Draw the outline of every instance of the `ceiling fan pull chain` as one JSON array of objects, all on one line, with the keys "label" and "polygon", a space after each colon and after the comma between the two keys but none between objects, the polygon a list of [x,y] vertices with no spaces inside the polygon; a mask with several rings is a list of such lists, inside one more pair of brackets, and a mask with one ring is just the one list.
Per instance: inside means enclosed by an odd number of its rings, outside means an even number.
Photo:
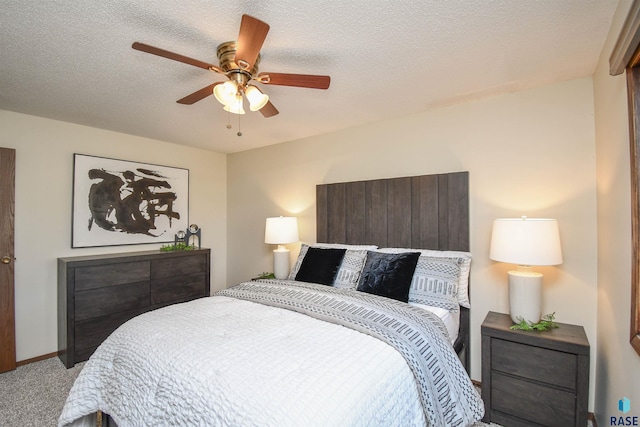
[{"label": "ceiling fan pull chain", "polygon": [[241,119],[241,115],[238,115],[238,129],[237,136],[240,137],[242,136],[242,134],[240,126]]}]

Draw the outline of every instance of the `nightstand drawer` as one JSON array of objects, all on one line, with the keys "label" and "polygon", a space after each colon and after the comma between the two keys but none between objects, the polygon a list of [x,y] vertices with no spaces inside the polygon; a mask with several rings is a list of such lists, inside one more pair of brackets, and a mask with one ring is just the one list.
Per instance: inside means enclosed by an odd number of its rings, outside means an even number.
[{"label": "nightstand drawer", "polygon": [[491,393],[492,397],[491,414],[491,421],[511,425],[505,421],[510,418],[500,417],[505,414],[550,427],[563,427],[575,425],[576,411],[576,399],[574,393],[547,387],[521,379],[493,372],[491,380]]},{"label": "nightstand drawer", "polygon": [[576,388],[577,364],[577,355],[548,349],[526,345],[500,339],[492,338],[492,346],[491,369],[517,376],[573,390]]}]

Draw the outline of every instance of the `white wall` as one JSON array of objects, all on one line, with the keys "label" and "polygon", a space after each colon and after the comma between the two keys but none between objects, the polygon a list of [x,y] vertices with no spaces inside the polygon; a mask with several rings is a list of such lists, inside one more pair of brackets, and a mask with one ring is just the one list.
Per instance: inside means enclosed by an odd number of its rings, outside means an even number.
[{"label": "white wall", "polygon": [[610,417],[623,415],[617,409],[618,400],[625,396],[630,399],[632,412],[625,415],[640,415],[640,357],[629,344],[630,325],[631,269],[632,256],[630,167],[626,79],[624,74],[614,77],[609,75],[609,58],[631,3],[623,0],[619,5],[611,27],[609,36],[601,55],[594,78],[595,117],[597,166],[598,218],[598,297],[597,314],[598,318],[597,375],[595,380],[596,396],[595,411],[599,426],[610,426]]},{"label": "white wall", "polygon": [[[586,78],[448,107],[316,137],[230,155],[228,159],[229,230],[228,284],[245,280],[262,271],[272,271],[271,247],[263,243],[265,217],[286,214],[298,216],[302,241],[315,242],[315,184],[468,170],[470,174],[471,248],[474,257],[472,265],[472,378],[480,380],[480,325],[488,311],[508,312],[506,271],[514,266],[494,262],[487,258],[493,218],[521,215],[551,217],[559,219],[564,258],[562,266],[539,268],[545,274],[544,313],[556,312],[557,321],[584,325],[591,345],[596,346],[596,220],[595,153],[592,79]],[[293,258],[297,253],[297,245],[290,245]]]},{"label": "white wall", "polygon": [[57,268],[56,261],[58,257],[157,249],[160,245],[143,245],[79,249],[71,249],[71,220],[73,152],[190,169],[190,201],[189,220],[202,228],[203,246],[212,248],[212,291],[226,287],[226,230],[227,212],[226,199],[227,183],[226,156],[211,152],[133,136],[0,110],[0,146],[16,149],[15,252],[15,285],[17,360],[24,360],[57,351]]}]

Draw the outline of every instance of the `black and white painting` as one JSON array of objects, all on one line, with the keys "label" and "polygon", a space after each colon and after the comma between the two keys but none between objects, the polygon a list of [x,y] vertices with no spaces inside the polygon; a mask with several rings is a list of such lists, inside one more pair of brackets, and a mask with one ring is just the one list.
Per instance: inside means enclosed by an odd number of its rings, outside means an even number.
[{"label": "black and white painting", "polygon": [[103,246],[173,242],[175,233],[188,227],[188,207],[189,173],[188,169],[170,167],[78,154],[74,154],[72,248]]}]

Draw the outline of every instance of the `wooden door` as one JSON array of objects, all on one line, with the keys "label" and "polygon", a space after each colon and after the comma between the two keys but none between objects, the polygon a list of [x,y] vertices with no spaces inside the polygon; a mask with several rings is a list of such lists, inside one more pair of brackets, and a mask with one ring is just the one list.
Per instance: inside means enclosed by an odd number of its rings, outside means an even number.
[{"label": "wooden door", "polygon": [[16,369],[15,332],[14,280],[14,218],[15,166],[15,149],[0,148],[0,372]]}]

